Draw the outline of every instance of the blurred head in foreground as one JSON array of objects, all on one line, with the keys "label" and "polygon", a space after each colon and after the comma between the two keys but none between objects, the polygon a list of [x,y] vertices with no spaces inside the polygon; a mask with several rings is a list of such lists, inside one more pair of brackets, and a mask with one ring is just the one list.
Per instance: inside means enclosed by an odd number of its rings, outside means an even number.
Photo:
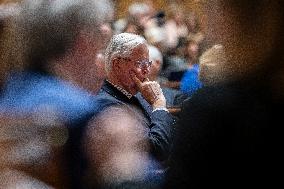
[{"label": "blurred head in foreground", "polygon": [[[20,5],[18,14],[11,19],[3,35],[7,36],[1,59],[9,65],[10,71],[17,72],[7,79],[7,84],[0,100],[0,151],[1,155],[0,162],[0,188],[69,188],[71,172],[67,172],[70,168],[66,166],[68,157],[64,153],[69,134],[66,125],[75,120],[81,119],[87,111],[87,104],[91,104],[87,94],[79,90],[76,86],[92,91],[93,82],[97,76],[94,71],[99,70],[96,62],[102,62],[101,51],[104,47],[104,38],[101,32],[101,25],[108,20],[113,8],[109,1],[101,0],[94,1],[90,0],[55,0],[51,1],[41,0],[25,0]],[[70,81],[68,84],[60,79]]]},{"label": "blurred head in foreground", "polygon": [[262,79],[269,83],[270,81],[279,80],[283,72],[283,54],[280,49],[283,49],[283,37],[282,33],[283,27],[283,2],[280,0],[273,1],[263,0],[254,0],[250,1],[238,0],[220,0],[216,1],[209,1],[205,3],[205,11],[208,18],[207,37],[216,44],[221,44],[226,55],[226,62],[221,69],[230,74],[225,76],[226,82],[237,80],[245,80],[249,78]]},{"label": "blurred head in foreground", "polygon": [[19,69],[33,71],[45,74],[51,74],[70,81],[76,85],[92,92],[97,89],[92,88],[97,79],[101,74],[102,61],[100,59],[101,50],[105,49],[105,44],[109,39],[110,36],[104,36],[104,31],[105,23],[112,19],[112,5],[109,1],[97,0],[99,1],[85,0],[63,0],[47,1],[39,0],[35,1],[31,0],[22,1],[20,14],[12,23],[10,32],[12,36],[7,49],[6,60],[16,65]]}]

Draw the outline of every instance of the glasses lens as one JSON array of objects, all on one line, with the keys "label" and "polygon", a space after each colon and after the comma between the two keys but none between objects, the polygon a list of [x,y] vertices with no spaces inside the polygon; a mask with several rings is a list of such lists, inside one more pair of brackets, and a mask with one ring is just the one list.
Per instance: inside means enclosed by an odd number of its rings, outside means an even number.
[{"label": "glasses lens", "polygon": [[138,67],[141,68],[147,68],[151,67],[152,63],[152,61],[138,61],[137,64],[138,62]]}]

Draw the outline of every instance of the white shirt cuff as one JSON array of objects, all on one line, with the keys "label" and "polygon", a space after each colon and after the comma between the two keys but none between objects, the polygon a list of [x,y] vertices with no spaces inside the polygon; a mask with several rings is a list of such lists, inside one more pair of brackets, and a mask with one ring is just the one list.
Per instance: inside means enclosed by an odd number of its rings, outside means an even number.
[{"label": "white shirt cuff", "polygon": [[167,108],[163,107],[161,108],[156,108],[151,112],[159,111],[157,110],[162,110],[168,112],[169,112]]}]

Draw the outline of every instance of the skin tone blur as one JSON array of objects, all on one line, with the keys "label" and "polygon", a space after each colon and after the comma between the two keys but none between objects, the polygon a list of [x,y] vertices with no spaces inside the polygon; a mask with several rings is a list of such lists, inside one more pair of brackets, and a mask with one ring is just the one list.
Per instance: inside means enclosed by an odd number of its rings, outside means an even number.
[{"label": "skin tone blur", "polygon": [[240,14],[240,12],[245,12],[240,8],[233,8],[228,4],[231,2],[220,1],[216,1],[213,3],[210,1],[205,9],[208,20],[207,26],[208,30],[206,35],[210,41],[223,45],[228,56],[230,64],[226,64],[225,69],[230,71],[233,78],[240,78],[254,72],[258,69],[264,68],[268,58],[272,53],[273,45],[277,39],[277,30],[279,30],[277,23],[279,16],[277,11],[273,11],[277,8],[277,3],[272,1],[260,6],[261,8],[251,12],[251,15],[260,20],[256,21],[252,19],[248,19],[244,13]]}]

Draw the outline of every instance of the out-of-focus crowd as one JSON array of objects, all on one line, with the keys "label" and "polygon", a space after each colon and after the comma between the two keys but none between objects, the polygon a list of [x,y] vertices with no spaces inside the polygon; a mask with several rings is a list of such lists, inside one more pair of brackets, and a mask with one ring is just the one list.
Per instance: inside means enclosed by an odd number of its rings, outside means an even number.
[{"label": "out-of-focus crowd", "polygon": [[[200,2],[205,20],[201,21],[200,12],[186,10],[178,1],[170,1],[166,9],[156,9],[153,1],[139,1],[131,4],[125,17],[117,18],[116,1],[100,0],[24,0],[19,2],[0,4],[0,188],[33,188],[38,189],[51,188],[169,188],[237,187],[243,187],[244,182],[249,182],[249,186],[267,186],[278,181],[276,176],[271,173],[278,164],[278,146],[281,142],[276,121],[281,120],[277,110],[282,107],[284,93],[283,44],[283,2],[260,0],[249,1],[223,0]],[[96,98],[109,73],[105,69],[107,60],[106,49],[112,37],[122,33],[132,33],[140,36],[146,40],[149,54],[147,79],[159,83],[166,101],[166,111],[174,116],[171,150],[162,162],[151,155],[151,146],[145,133],[145,118],[135,109],[115,106],[93,118],[99,109]]]}]

